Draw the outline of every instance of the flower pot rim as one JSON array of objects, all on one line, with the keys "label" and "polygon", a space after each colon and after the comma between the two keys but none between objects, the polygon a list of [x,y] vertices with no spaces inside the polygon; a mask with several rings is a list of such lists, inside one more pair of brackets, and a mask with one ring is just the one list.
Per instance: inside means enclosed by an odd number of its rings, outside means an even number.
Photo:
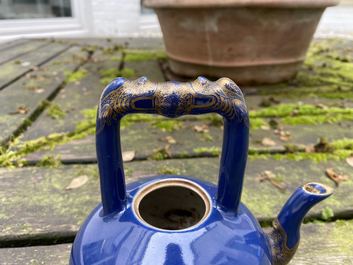
[{"label": "flower pot rim", "polygon": [[231,6],[238,7],[270,7],[295,8],[322,8],[339,4],[339,0],[143,0],[144,6],[154,8],[182,8],[223,7]]}]

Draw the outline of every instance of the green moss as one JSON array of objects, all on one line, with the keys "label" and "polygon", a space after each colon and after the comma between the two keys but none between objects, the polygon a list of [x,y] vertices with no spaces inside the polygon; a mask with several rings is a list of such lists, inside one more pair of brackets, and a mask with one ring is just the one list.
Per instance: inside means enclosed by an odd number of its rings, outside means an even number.
[{"label": "green moss", "polygon": [[[335,107],[323,109],[317,106],[308,104],[279,104],[281,105],[274,106],[250,113],[250,124],[252,129],[258,129],[264,126],[269,126],[268,121],[264,118],[276,117],[283,117],[276,120],[279,123],[291,125],[313,125],[327,123],[337,123],[343,121],[348,121],[353,120],[353,109],[339,108]],[[151,122],[153,126],[167,132],[175,131],[182,128],[182,120],[188,119],[192,120],[197,118],[192,116],[177,120],[169,120],[157,115],[143,114],[131,114],[123,118],[121,122],[121,128],[124,128],[138,122]],[[85,128],[89,126],[95,127],[96,112],[96,108],[81,111],[85,117],[77,126],[79,128]],[[218,126],[223,125],[222,117],[213,114],[200,116],[200,120],[208,121],[210,125]],[[294,113],[294,116],[290,115]]]},{"label": "green moss", "polygon": [[274,213],[274,208],[275,210],[278,206],[278,201],[274,200],[273,197],[273,186],[269,185],[261,185],[261,196],[257,196],[252,193],[251,190],[245,189],[244,188],[242,192],[242,196],[241,200],[257,218],[262,217],[261,220],[262,219],[261,225],[263,226],[265,225],[263,221],[263,219],[267,219],[268,217],[272,217]]},{"label": "green moss", "polygon": [[49,116],[54,119],[60,119],[64,118],[66,114],[60,107],[60,106],[54,103],[50,103],[49,107],[48,108],[48,113],[47,111],[48,116]]},{"label": "green moss", "polygon": [[105,85],[109,84],[112,80],[118,77],[130,78],[136,75],[134,69],[124,67],[126,68],[121,69],[121,70],[117,68],[112,68],[104,69],[99,72],[101,78],[100,79],[101,84]]},{"label": "green moss", "polygon": [[201,135],[202,140],[211,142],[212,140],[213,142],[213,138],[212,135],[208,132],[202,132]]},{"label": "green moss", "polygon": [[153,150],[152,154],[149,157],[149,159],[160,161],[158,160],[164,160],[170,158],[170,154],[168,150],[166,148],[163,148],[159,149]]},{"label": "green moss", "polygon": [[0,166],[9,167],[18,166],[22,166],[23,162],[20,160],[28,154],[35,152],[39,150],[49,150],[54,148],[55,146],[69,142],[73,140],[81,139],[95,133],[95,119],[94,122],[91,118],[92,113],[89,109],[85,111],[83,111],[85,116],[86,115],[90,117],[82,120],[76,127],[74,131],[65,133],[54,133],[44,137],[40,137],[36,139],[22,142],[17,139],[10,143],[9,147],[6,149],[2,148],[0,151]]},{"label": "green moss", "polygon": [[262,127],[267,125],[267,123],[265,119],[261,118],[250,118],[250,125],[251,129],[260,129]]},{"label": "green moss", "polygon": [[322,108],[321,106],[308,104],[279,104],[277,105],[253,111],[249,114],[251,118],[270,118],[274,117],[279,118],[284,117],[293,118],[297,116],[307,116],[330,115],[349,115],[353,116],[353,109],[349,108],[345,108],[331,107]]},{"label": "green moss", "polygon": [[122,123],[126,125],[127,125],[140,122],[153,122],[160,119],[164,119],[160,116],[158,115],[144,114],[137,113],[133,114],[130,114],[126,116],[122,119]]},{"label": "green moss", "polygon": [[[164,127],[162,126],[166,124],[159,124],[158,125],[157,120],[163,120],[162,116],[147,114],[133,113],[135,114],[131,114],[124,116],[120,123],[120,128],[123,129],[132,125],[136,123],[143,122],[155,122],[157,123],[156,127]],[[86,130],[89,128],[95,128],[96,123],[97,107],[92,107],[94,108],[85,109],[81,111],[84,117],[76,126],[76,130]]]},{"label": "green moss", "polygon": [[220,154],[221,150],[219,147],[217,147],[213,146],[215,147],[201,147],[195,148],[194,147],[193,152],[199,155],[207,155],[218,156]]},{"label": "green moss", "polygon": [[345,40],[329,39],[331,40],[317,40],[313,42],[307,54],[305,62],[295,79],[291,80],[287,83],[278,84],[269,86],[262,90],[261,93],[270,95],[274,95],[286,97],[298,97],[296,98],[304,97],[308,98],[309,97],[318,98],[316,97],[343,99],[353,99],[353,60],[352,56],[349,56],[351,43]]},{"label": "green moss", "polygon": [[179,168],[174,167],[165,165],[166,166],[162,166],[158,171],[159,174],[166,175],[181,175],[181,172]]},{"label": "green moss", "polygon": [[293,125],[315,125],[327,123],[338,123],[344,121],[352,121],[353,119],[353,115],[351,114],[341,114],[329,113],[322,116],[319,115],[315,116],[307,116],[307,115],[295,117],[287,117],[283,118],[280,122],[284,124]]},{"label": "green moss", "polygon": [[[99,200],[99,192],[96,191],[97,184],[97,178],[90,175],[93,169],[97,165],[81,165],[68,168],[64,167],[57,168],[30,168],[21,170],[14,172],[9,171],[8,174],[17,180],[9,183],[15,183],[16,191],[10,196],[6,196],[6,191],[0,191],[0,198],[6,198],[6,201],[1,200],[0,214],[4,212],[10,215],[10,220],[14,220],[15,216],[11,210],[16,205],[20,211],[32,212],[30,211],[41,211],[41,221],[48,222],[49,226],[44,227],[39,223],[34,223],[27,226],[28,222],[21,222],[25,225],[15,225],[9,221],[0,227],[0,231],[2,235],[25,234],[34,234],[40,232],[47,231],[55,227],[55,223],[51,223],[48,221],[66,216],[70,217],[70,223],[74,228],[78,228],[87,215],[92,209],[92,205],[95,205]],[[70,190],[65,189],[73,179],[83,175],[88,176],[88,183],[80,189]],[[26,178],[22,174],[28,174],[34,180],[30,181]]]},{"label": "green moss", "polygon": [[[329,238],[333,245],[339,246],[339,250],[347,255],[346,263],[341,263],[343,264],[347,264],[347,265],[351,263],[350,259],[348,257],[353,255],[353,251],[352,247],[353,243],[353,239],[351,235],[352,234],[353,226],[353,221],[351,220],[338,220],[333,223],[333,227],[331,231],[330,229],[328,232],[327,238]],[[327,230],[328,229],[323,230],[326,232]]]},{"label": "green moss", "polygon": [[85,117],[79,121],[76,125],[76,129],[75,130],[80,132],[88,130],[90,130],[92,134],[95,132],[96,119],[97,111],[97,107],[95,107],[93,108],[81,110],[81,114]]},{"label": "green moss", "polygon": [[81,69],[77,71],[72,73],[67,74],[66,81],[66,83],[75,83],[79,82],[84,78],[86,77],[88,73],[87,70],[83,69]]},{"label": "green moss", "polygon": [[333,209],[329,207],[326,207],[322,209],[321,214],[321,218],[325,221],[327,221],[333,218],[334,217],[334,213]]},{"label": "green moss", "polygon": [[61,164],[60,156],[56,156],[56,157],[49,155],[50,156],[45,156],[35,165],[41,167],[46,167],[55,168],[60,166]]},{"label": "green moss", "polygon": [[170,119],[166,120],[160,119],[162,120],[157,120],[152,122],[152,126],[160,129],[165,132],[172,132],[181,129],[183,126],[183,122],[179,120],[174,120]]},{"label": "green moss", "polygon": [[120,72],[121,71],[117,68],[112,67],[114,68],[109,68],[100,70],[99,73],[101,77],[109,77],[113,79],[114,78],[118,76]]},{"label": "green moss", "polygon": [[266,155],[261,157],[263,158],[267,158],[271,157],[277,160],[281,160],[286,159],[298,161],[303,160],[310,160],[316,162],[335,160],[336,161],[342,160],[350,156],[353,153],[349,150],[336,150],[331,153],[310,153],[302,152],[292,153],[280,154]]},{"label": "green moss", "polygon": [[320,97],[330,99],[353,99],[353,90],[351,91],[344,91],[336,90],[338,91],[329,92],[319,93]]},{"label": "green moss", "polygon": [[329,144],[335,149],[338,150],[342,149],[349,150],[353,150],[353,139],[345,138],[344,139],[336,140]]},{"label": "green moss", "polygon": [[103,49],[103,53],[106,54],[111,55],[119,53],[123,50],[123,46],[119,45],[114,45]]},{"label": "green moss", "polygon": [[209,125],[217,127],[219,127],[223,126],[223,119],[220,115],[216,114],[212,114],[208,115],[204,115],[209,122]]},{"label": "green moss", "polygon": [[[188,116],[183,119],[192,120],[200,120],[208,122],[208,125],[212,126],[219,127],[223,126],[223,117],[217,114],[210,114],[206,115],[203,115],[196,118],[197,117],[189,116]],[[251,117],[250,119],[250,123],[251,129],[258,129],[262,127],[267,125],[267,121],[265,119],[256,117]]]},{"label": "green moss", "polygon": [[328,107],[324,108],[318,105],[304,104],[281,104],[269,107],[253,111],[250,111],[249,115],[250,117],[250,123],[253,129],[257,129],[267,124],[264,118],[278,118],[277,122],[284,124],[291,125],[314,125],[328,123],[336,123],[344,121],[353,121],[353,109],[351,108]]},{"label": "green moss", "polygon": [[292,153],[301,152],[303,151],[302,148],[294,144],[285,144],[284,146],[287,153]]},{"label": "green moss", "polygon": [[[330,161],[340,161],[345,159],[353,155],[353,151],[349,149],[351,145],[346,146],[342,145],[343,146],[337,146],[337,149],[334,143],[329,143],[329,148],[333,148],[328,152],[327,150],[314,152],[305,152],[305,148],[302,146],[298,146],[289,144],[285,146],[287,152],[283,153],[269,153],[271,152],[265,153],[258,153],[256,149],[249,149],[249,159],[253,160],[260,159],[290,160],[300,161],[303,160],[310,160],[315,162]],[[347,147],[348,149],[338,149],[339,148]]]},{"label": "green moss", "polygon": [[100,48],[99,46],[95,45],[86,45],[82,47],[81,46],[81,51],[84,52],[88,52],[86,53],[92,54]]},{"label": "green moss", "polygon": [[144,61],[161,59],[165,59],[166,57],[166,53],[163,51],[155,51],[137,50],[125,50],[125,54],[124,61],[129,62],[137,62]]}]

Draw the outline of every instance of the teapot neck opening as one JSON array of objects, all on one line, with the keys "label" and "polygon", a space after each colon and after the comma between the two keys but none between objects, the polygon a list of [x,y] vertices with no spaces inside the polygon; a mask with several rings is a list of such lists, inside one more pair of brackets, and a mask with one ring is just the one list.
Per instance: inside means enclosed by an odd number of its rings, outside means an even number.
[{"label": "teapot neck opening", "polygon": [[172,178],[154,182],[142,188],[135,196],[132,207],[133,211],[140,222],[152,228],[165,231],[183,231],[192,229],[201,224],[210,214],[212,206],[211,200],[206,191],[199,185],[189,180]]}]

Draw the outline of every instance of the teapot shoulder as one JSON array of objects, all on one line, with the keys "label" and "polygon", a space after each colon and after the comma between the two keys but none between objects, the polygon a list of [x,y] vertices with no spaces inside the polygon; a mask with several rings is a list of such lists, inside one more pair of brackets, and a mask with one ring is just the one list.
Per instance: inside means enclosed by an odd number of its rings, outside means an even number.
[{"label": "teapot shoulder", "polygon": [[[109,261],[104,264],[144,264],[183,265],[191,264],[196,265],[219,264],[252,264],[267,265],[271,264],[270,246],[265,235],[257,221],[246,207],[241,203],[238,215],[224,213],[213,204],[215,200],[216,188],[213,184],[203,182],[189,178],[182,178],[188,180],[195,181],[207,192],[212,204],[209,215],[203,222],[189,229],[175,230],[168,230],[155,228],[142,223],[133,211],[132,202],[138,191],[155,179],[133,183],[128,186],[129,200],[127,208],[122,212],[114,216],[101,218],[102,206],[98,205],[82,226],[74,242],[72,253],[72,264],[95,264],[103,261]],[[160,176],[159,180],[165,178]]]}]

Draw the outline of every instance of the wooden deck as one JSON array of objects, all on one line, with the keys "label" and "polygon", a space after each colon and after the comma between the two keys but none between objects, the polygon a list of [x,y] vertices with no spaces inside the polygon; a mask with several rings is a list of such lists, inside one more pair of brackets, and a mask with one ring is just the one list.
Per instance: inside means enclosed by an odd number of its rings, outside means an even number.
[{"label": "wooden deck", "polygon": [[[155,81],[164,81],[173,76],[168,69],[160,40],[148,39],[133,40],[123,39],[119,40],[23,40],[0,46],[0,179],[0,264],[68,264],[70,245],[83,220],[100,200],[94,141],[95,111],[99,96],[104,85],[116,76],[124,76],[131,79],[144,75]],[[302,240],[298,251],[291,264],[338,264],[353,264],[353,61],[353,41],[333,39],[313,41],[305,64],[295,79],[287,83],[270,86],[243,87],[251,118],[251,134],[248,166],[242,199],[264,227],[268,226],[295,187],[309,181],[320,181],[335,188],[335,194],[310,212],[302,229]],[[130,115],[124,119],[122,127],[122,143],[126,158],[125,169],[128,182],[154,174],[184,174],[198,177],[216,183],[222,136],[222,121],[218,116],[208,115],[193,117],[188,116],[174,120],[148,115]],[[324,171],[331,168],[336,172],[338,177],[330,179]],[[72,188],[67,188],[73,180],[78,184]]]}]

